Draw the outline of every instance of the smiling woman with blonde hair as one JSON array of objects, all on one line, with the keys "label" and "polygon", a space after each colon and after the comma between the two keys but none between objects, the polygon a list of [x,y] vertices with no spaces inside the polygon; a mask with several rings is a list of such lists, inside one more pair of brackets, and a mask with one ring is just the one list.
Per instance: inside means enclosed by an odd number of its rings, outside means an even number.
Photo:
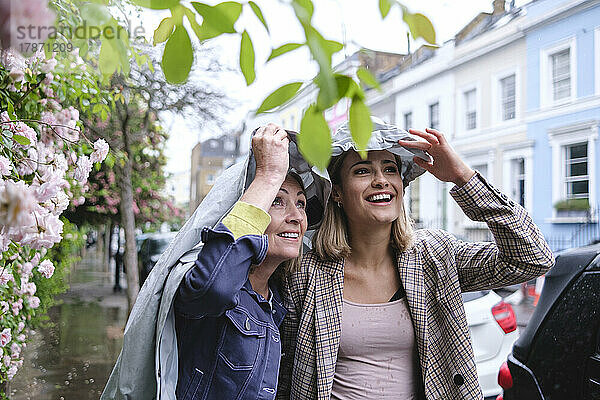
[{"label": "smiling woman with blonde hair", "polygon": [[[303,256],[301,268],[288,276],[286,304],[288,312],[282,326],[283,348],[278,399],[388,399],[393,400],[425,399],[482,399],[461,293],[500,287],[526,281],[547,271],[554,263],[552,254],[539,230],[524,209],[501,193],[463,162],[450,146],[443,134],[435,130],[405,132],[375,119],[373,135],[367,147],[367,159],[362,159],[354,148],[347,125],[341,127],[333,137],[333,158],[328,170],[333,187],[321,226],[313,238],[314,249]],[[442,230],[414,230],[403,206],[404,191],[409,182],[426,171],[442,181],[456,184],[450,193],[469,218],[487,223],[496,242],[467,243]]]}]

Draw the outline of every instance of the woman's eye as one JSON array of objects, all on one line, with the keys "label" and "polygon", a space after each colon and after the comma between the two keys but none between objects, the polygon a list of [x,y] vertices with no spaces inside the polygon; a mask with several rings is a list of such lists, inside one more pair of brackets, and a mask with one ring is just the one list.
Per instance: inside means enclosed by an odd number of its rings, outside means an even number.
[{"label": "woman's eye", "polygon": [[395,167],[389,166],[391,167],[386,167],[385,171],[391,173],[396,173],[398,171],[397,167]]},{"label": "woman's eye", "polygon": [[369,170],[366,168],[360,168],[356,170],[355,171],[354,173],[358,175],[361,175],[369,173]]},{"label": "woman's eye", "polygon": [[275,199],[273,201],[272,206],[280,206],[284,205],[284,204],[283,200],[279,197],[275,197]]},{"label": "woman's eye", "polygon": [[297,202],[297,208],[304,210],[306,207],[306,203],[303,201],[301,200]]}]

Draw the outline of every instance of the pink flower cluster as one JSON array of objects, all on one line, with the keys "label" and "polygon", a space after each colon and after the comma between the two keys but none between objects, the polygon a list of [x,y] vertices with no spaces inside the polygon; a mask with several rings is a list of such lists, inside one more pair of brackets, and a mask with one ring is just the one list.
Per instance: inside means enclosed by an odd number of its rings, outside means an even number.
[{"label": "pink flower cluster", "polygon": [[[21,0],[19,1],[4,1],[0,2],[0,43],[2,47],[7,48],[12,45],[15,48],[19,48],[22,43],[31,42],[44,42],[50,32],[49,27],[53,26],[55,15],[48,7],[48,0]],[[19,35],[16,29],[22,26],[26,27],[31,26],[35,27],[36,37],[31,37],[27,35]],[[41,37],[37,37],[39,31]]]}]

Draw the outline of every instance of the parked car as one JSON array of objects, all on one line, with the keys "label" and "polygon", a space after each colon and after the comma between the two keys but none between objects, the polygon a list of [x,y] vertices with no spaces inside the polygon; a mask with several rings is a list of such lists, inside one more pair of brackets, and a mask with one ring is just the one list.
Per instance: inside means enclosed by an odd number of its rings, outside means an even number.
[{"label": "parked car", "polygon": [[556,264],[546,275],[544,285],[535,310],[526,328],[514,345],[512,351],[498,373],[498,381],[504,390],[497,400],[585,400],[600,399],[600,244],[561,252],[556,259]]},{"label": "parked car", "polygon": [[502,389],[498,384],[497,379],[498,370],[510,351],[519,334],[515,315],[511,305],[504,302],[500,296],[492,291],[481,291],[477,292],[462,293],[468,326],[470,331],[478,376],[484,396],[493,398],[500,393]]},{"label": "parked car", "polygon": [[139,270],[139,284],[142,286],[148,275],[158,260],[160,256],[166,249],[171,241],[178,232],[169,232],[167,233],[158,233],[150,234],[141,244],[138,256]]}]

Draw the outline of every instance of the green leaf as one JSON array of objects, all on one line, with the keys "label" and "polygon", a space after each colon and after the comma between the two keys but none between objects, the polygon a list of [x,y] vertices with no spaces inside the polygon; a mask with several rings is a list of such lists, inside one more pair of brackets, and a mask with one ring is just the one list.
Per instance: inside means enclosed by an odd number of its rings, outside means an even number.
[{"label": "green leaf", "polygon": [[129,0],[136,5],[146,8],[155,9],[153,10],[169,9],[174,7],[179,4],[179,0]]},{"label": "green leaf", "polygon": [[352,98],[352,94],[349,93],[350,86],[353,82],[352,78],[346,75],[338,74],[334,75],[335,82],[337,89],[337,96],[329,99],[325,98],[324,92],[320,91],[317,98],[317,110],[323,111],[331,107],[335,104],[342,98],[347,96]]},{"label": "green leaf", "polygon": [[261,22],[265,28],[268,34],[269,33],[270,33],[268,26],[261,10],[259,6],[253,1],[249,1],[249,4],[254,13]]},{"label": "green leaf", "polygon": [[325,171],[329,163],[331,156],[332,146],[332,142],[330,129],[324,117],[322,112],[318,111],[315,105],[311,105],[306,111],[302,119],[301,124],[300,132],[298,136],[298,148],[306,161],[323,171]]},{"label": "green leaf", "polygon": [[240,55],[239,59],[240,63],[240,67],[245,79],[248,86],[254,82],[255,78],[255,57],[253,45],[250,37],[246,30],[242,34],[240,48]]},{"label": "green leaf", "polygon": [[105,78],[109,77],[116,72],[119,65],[119,56],[117,51],[114,45],[112,40],[104,39],[106,40],[102,40],[101,48],[99,54],[99,67],[100,71]]},{"label": "green leaf", "polygon": [[314,6],[311,0],[292,0],[292,6],[299,21],[303,24],[309,24],[312,18],[314,11]]},{"label": "green leaf", "polygon": [[418,13],[412,14],[404,6],[403,11],[403,19],[409,27],[411,34],[414,40],[421,37],[426,41],[431,44],[435,44],[436,37],[435,30],[431,22],[427,17],[422,14]]},{"label": "green leaf", "polygon": [[375,77],[371,74],[372,73],[363,67],[360,67],[357,71],[357,75],[361,82],[366,85],[372,87],[376,88],[380,91],[382,91],[382,89],[379,83]]},{"label": "green leaf", "polygon": [[379,7],[380,13],[382,18],[385,19],[391,9],[392,3],[390,0],[379,0]]},{"label": "green leaf", "polygon": [[298,91],[302,85],[302,82],[294,82],[282,86],[270,94],[266,98],[262,103],[256,112],[258,114],[272,109],[286,102],[292,98]]},{"label": "green leaf", "polygon": [[85,26],[98,26],[107,24],[112,18],[112,16],[106,7],[100,4],[89,3],[85,3],[80,5],[79,9],[80,9],[81,16],[85,23]]},{"label": "green leaf", "polygon": [[167,17],[162,20],[158,27],[154,32],[153,39],[153,44],[161,43],[167,40],[171,35],[173,31],[174,27],[174,21],[171,17]]},{"label": "green leaf", "polygon": [[324,102],[328,104],[335,104],[337,93],[337,87],[331,66],[332,50],[334,50],[332,45],[329,41],[325,40],[322,36],[316,29],[309,25],[304,26],[308,46],[312,55],[319,65],[319,73],[317,77],[316,82],[320,90],[320,94],[323,98]]},{"label": "green leaf", "polygon": [[212,6],[203,3],[195,2],[191,2],[192,5],[203,18],[202,26],[205,35],[210,36],[201,41],[211,37],[215,37],[223,33],[235,33],[234,24],[238,19],[242,11],[242,4],[235,2],[225,2]]},{"label": "green leaf", "polygon": [[324,46],[328,53],[332,55],[342,50],[344,46],[342,43],[332,40],[324,40]]},{"label": "green leaf", "polygon": [[363,100],[357,97],[354,97],[349,111],[349,124],[352,137],[357,146],[358,151],[362,158],[366,159],[367,154],[365,150],[371,136],[372,130],[372,123],[369,109],[366,105]]},{"label": "green leaf", "polygon": [[283,45],[272,50],[271,54],[267,60],[267,62],[288,52],[292,51],[301,47],[305,44],[302,43],[287,43]]},{"label": "green leaf", "polygon": [[193,54],[192,45],[188,33],[183,25],[178,25],[174,32],[168,40],[165,46],[161,64],[166,79],[169,83],[176,84],[182,83],[187,79],[193,63]]},{"label": "green leaf", "polygon": [[31,144],[31,143],[30,139],[24,136],[16,134],[15,134],[12,136],[13,140],[22,145],[26,146]]}]

